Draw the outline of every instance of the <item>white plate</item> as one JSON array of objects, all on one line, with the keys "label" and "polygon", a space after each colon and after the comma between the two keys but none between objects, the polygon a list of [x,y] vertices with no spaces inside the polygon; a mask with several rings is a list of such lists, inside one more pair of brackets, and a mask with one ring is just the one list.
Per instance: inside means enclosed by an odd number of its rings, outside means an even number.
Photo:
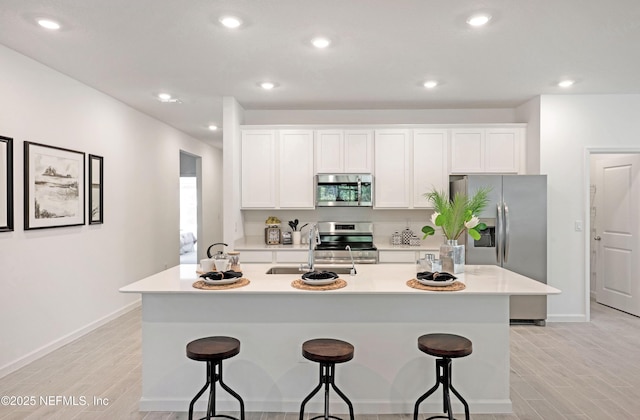
[{"label": "white plate", "polygon": [[325,285],[333,283],[338,280],[336,279],[338,278],[324,279],[316,279],[318,280],[301,278],[302,281],[307,284],[316,286]]},{"label": "white plate", "polygon": [[213,285],[222,285],[234,283],[240,280],[241,278],[242,277],[224,279],[218,280],[211,280],[203,277],[201,278],[206,284]]},{"label": "white plate", "polygon": [[424,285],[439,287],[450,285],[456,281],[456,279],[452,279],[444,281],[438,281],[422,279],[417,279],[417,281]]}]

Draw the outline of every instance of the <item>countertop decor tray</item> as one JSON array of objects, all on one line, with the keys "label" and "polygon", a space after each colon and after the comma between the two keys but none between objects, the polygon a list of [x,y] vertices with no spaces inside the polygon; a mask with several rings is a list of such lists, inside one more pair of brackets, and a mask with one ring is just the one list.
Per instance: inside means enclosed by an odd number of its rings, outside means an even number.
[{"label": "countertop decor tray", "polygon": [[416,279],[411,279],[406,282],[407,286],[415,289],[433,291],[458,291],[463,290],[467,287],[465,284],[459,281],[456,281],[449,285],[445,286],[430,286],[422,284]]},{"label": "countertop decor tray", "polygon": [[333,290],[339,289],[344,287],[348,284],[344,279],[339,278],[329,284],[323,285],[311,285],[307,284],[300,279],[294,280],[291,284],[292,287],[302,290],[322,291]]},{"label": "countertop decor tray", "polygon": [[233,289],[243,287],[250,283],[249,279],[245,278],[240,278],[239,280],[233,283],[216,285],[206,283],[202,280],[198,280],[191,285],[195,288],[205,290],[222,290]]}]

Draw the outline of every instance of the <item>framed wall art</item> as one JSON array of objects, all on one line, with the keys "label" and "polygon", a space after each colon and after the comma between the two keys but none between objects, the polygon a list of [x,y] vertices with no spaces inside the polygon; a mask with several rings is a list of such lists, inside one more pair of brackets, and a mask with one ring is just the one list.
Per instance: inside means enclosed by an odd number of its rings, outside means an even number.
[{"label": "framed wall art", "polygon": [[4,136],[0,136],[0,232],[4,232],[13,231],[13,225],[14,221],[13,212],[13,139]]},{"label": "framed wall art", "polygon": [[89,224],[103,224],[103,157],[89,154],[89,216]]},{"label": "framed wall art", "polygon": [[24,142],[24,222],[25,230],[81,225],[85,225],[85,153],[57,147],[29,142]]}]

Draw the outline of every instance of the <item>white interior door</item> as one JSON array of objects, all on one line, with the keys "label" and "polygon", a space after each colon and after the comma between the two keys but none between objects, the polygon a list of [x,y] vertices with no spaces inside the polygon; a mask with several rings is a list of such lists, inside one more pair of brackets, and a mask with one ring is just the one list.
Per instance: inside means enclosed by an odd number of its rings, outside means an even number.
[{"label": "white interior door", "polygon": [[639,172],[640,168],[640,154],[630,154],[625,156],[599,159],[596,163],[596,233],[595,239],[597,254],[596,298],[598,302],[635,315],[640,316],[640,304],[639,239],[640,235],[639,228],[640,208],[639,204],[640,188]]}]

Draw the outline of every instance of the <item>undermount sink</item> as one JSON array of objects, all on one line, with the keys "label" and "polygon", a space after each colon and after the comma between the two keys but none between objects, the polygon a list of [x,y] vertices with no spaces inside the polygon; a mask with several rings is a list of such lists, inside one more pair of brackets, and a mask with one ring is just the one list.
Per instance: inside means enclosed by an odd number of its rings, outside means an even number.
[{"label": "undermount sink", "polygon": [[[266,274],[302,274],[306,271],[301,271],[298,267],[284,266],[276,266],[269,268],[266,272]],[[350,274],[351,266],[337,267],[317,266],[313,268],[317,271],[331,271],[337,274]]]}]

